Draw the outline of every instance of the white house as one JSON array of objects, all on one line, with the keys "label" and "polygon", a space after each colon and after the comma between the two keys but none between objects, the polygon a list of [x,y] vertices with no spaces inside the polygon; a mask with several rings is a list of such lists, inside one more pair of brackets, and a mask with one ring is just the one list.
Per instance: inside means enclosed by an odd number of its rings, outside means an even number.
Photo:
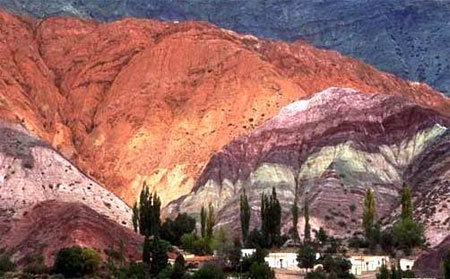
[{"label": "white house", "polygon": [[383,264],[388,265],[389,261],[389,257],[387,256],[351,256],[349,259],[352,265],[350,272],[355,275],[361,275],[363,271],[364,272],[371,271],[375,271],[380,268]]},{"label": "white house", "polygon": [[265,257],[265,261],[268,263],[271,268],[283,268],[294,267],[298,265],[297,258],[297,254],[295,253],[269,253],[269,255]]},{"label": "white house", "polygon": [[242,255],[242,257],[248,257],[255,253],[256,251],[256,249],[241,249]]},{"label": "white house", "polygon": [[413,266],[415,261],[410,259],[400,259],[400,266],[402,270],[411,270]]}]

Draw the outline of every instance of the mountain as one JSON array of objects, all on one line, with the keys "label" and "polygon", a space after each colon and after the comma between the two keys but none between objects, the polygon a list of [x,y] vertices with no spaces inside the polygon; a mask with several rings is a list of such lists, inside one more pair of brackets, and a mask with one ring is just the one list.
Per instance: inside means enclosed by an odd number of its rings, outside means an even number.
[{"label": "mountain", "polygon": [[[362,200],[368,188],[373,188],[376,197],[377,215],[385,225],[392,224],[388,221],[399,208],[399,193],[404,185],[411,187],[415,205],[415,214],[425,226],[427,239],[432,247],[441,243],[450,233],[450,185],[450,155],[448,147],[450,143],[449,118],[433,110],[394,95],[362,93],[351,89],[330,88],[315,95],[311,99],[298,101],[283,107],[277,115],[248,134],[236,138],[211,158],[191,193],[171,203],[167,209],[169,215],[180,211],[198,214],[201,206],[211,202],[217,210],[218,226],[226,226],[239,233],[239,198],[243,191],[247,193],[252,211],[252,227],[259,227],[260,193],[271,191],[275,186],[282,209],[283,231],[287,232],[292,225],[291,207],[294,202],[296,187],[298,192],[298,207],[302,208],[306,200],[310,205],[312,229],[325,228],[333,235],[350,237],[356,233],[361,233]],[[297,228],[302,233],[303,223],[302,218]]]},{"label": "mountain", "polygon": [[450,236],[448,236],[441,244],[427,252],[422,254],[417,260],[414,265],[414,271],[416,275],[421,276],[435,276],[437,279],[441,274],[441,262],[450,249]]},{"label": "mountain", "polygon": [[344,54],[359,58],[382,70],[394,73],[404,78],[425,82],[450,95],[450,64],[447,50],[450,46],[450,34],[447,27],[447,20],[450,15],[450,2],[440,0],[401,0],[397,1],[387,0],[317,0],[307,1],[285,0],[251,0],[247,1],[225,0],[176,0],[113,0],[105,1],[101,0],[81,1],[49,0],[42,1],[30,0],[0,0],[0,6],[16,13],[38,17],[44,17],[56,15],[71,15],[105,21],[113,20],[128,16],[169,20],[204,20],[226,28],[263,37],[293,41],[299,39],[306,40],[318,47],[334,49]]},{"label": "mountain", "polygon": [[0,11],[0,119],[13,123],[18,123],[50,145],[89,176],[130,204],[134,203],[144,181],[160,195],[164,204],[190,192],[210,157],[237,136],[245,134],[277,113],[280,108],[296,100],[310,96],[331,86],[350,87],[363,92],[384,93],[401,96],[447,115],[450,111],[450,101],[424,84],[405,81],[392,75],[383,73],[358,60],[343,56],[333,51],[319,50],[304,42],[286,43],[266,40],[239,34],[204,23],[195,22],[173,23],[139,19],[126,19],[109,23],[102,23],[73,18],[49,18],[42,20],[19,17]]},{"label": "mountain", "polygon": [[75,166],[49,145],[33,135],[20,126],[0,122],[0,236],[0,247],[4,248],[11,252],[19,264],[24,264],[24,257],[32,255],[43,255],[47,264],[52,263],[55,252],[61,248],[73,245],[78,245],[96,248],[101,252],[112,246],[117,247],[123,242],[126,246],[126,257],[136,258],[140,247],[140,237],[131,230],[131,210],[126,203],[84,174]]}]

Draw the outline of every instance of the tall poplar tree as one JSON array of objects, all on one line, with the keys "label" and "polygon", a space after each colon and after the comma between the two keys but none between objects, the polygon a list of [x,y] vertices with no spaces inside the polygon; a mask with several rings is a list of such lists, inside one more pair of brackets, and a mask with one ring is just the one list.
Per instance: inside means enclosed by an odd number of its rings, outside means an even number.
[{"label": "tall poplar tree", "polygon": [[139,231],[139,233],[147,238],[154,235],[159,235],[159,231],[161,224],[160,215],[161,201],[156,193],[151,194],[148,187],[145,183],[140,193],[139,206],[136,202],[133,208],[133,213],[132,218],[133,226],[136,232]]},{"label": "tall poplar tree", "polygon": [[412,200],[411,189],[408,187],[404,186],[401,193],[401,199],[402,211],[401,215],[402,219],[408,219],[408,218],[412,219],[413,217]]},{"label": "tall poplar tree", "polygon": [[244,243],[245,243],[248,237],[249,231],[250,220],[251,216],[251,212],[246,193],[244,188],[243,193],[240,197],[240,216],[242,235],[242,239]]},{"label": "tall poplar tree", "polygon": [[213,228],[215,224],[215,215],[214,208],[211,202],[210,201],[208,208],[208,212],[206,220],[206,238],[211,239],[212,239],[213,235]]},{"label": "tall poplar tree", "polygon": [[376,213],[376,208],[375,197],[372,189],[368,189],[366,192],[363,203],[363,227],[365,231],[367,237],[370,237],[371,232],[373,227],[375,223]]},{"label": "tall poplar tree", "polygon": [[261,231],[269,247],[275,245],[281,235],[281,206],[278,200],[275,188],[272,188],[272,195],[267,195],[262,192],[261,199]]},{"label": "tall poplar tree", "polygon": [[201,232],[201,236],[203,239],[206,235],[206,224],[207,214],[206,210],[204,206],[202,206],[201,209],[200,216]]},{"label": "tall poplar tree", "polygon": [[310,220],[309,213],[309,202],[307,196],[305,199],[303,211],[304,218],[305,222],[304,231],[304,241],[306,242],[310,242],[311,240],[311,227],[309,223],[309,218]]}]

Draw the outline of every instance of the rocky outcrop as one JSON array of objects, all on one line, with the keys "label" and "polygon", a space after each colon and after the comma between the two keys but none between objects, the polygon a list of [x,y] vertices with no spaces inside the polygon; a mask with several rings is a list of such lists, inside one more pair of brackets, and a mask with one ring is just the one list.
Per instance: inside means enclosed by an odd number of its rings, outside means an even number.
[{"label": "rocky outcrop", "polygon": [[450,251],[450,236],[448,236],[440,245],[428,251],[419,257],[416,261],[413,268],[416,276],[434,276],[437,278],[442,278],[441,267],[442,269],[442,260],[445,255]]},{"label": "rocky outcrop", "polygon": [[55,252],[62,248],[75,245],[94,248],[103,254],[107,248],[113,247],[118,248],[122,243],[125,247],[125,257],[132,259],[139,259],[140,237],[131,230],[131,211],[127,204],[112,193],[108,191],[82,172],[48,144],[37,138],[18,125],[0,123],[0,247],[10,252],[20,265],[25,264],[25,257],[43,255],[47,265],[52,264]]},{"label": "rocky outcrop", "polygon": [[360,61],[343,56],[335,52],[320,50],[300,41],[292,44],[263,40],[255,37],[241,35],[206,24],[193,22],[173,23],[149,20],[127,19],[106,24],[73,18],[50,18],[42,20],[27,19],[0,12],[0,118],[12,122],[18,122],[53,146],[86,173],[130,204],[134,202],[144,181],[160,194],[164,204],[190,192],[195,182],[211,155],[237,136],[249,132],[256,126],[273,116],[280,108],[300,98],[304,98],[331,86],[350,87],[366,92],[386,92],[406,98],[444,113],[450,113],[449,101],[424,84],[411,83],[378,71]]},{"label": "rocky outcrop", "polygon": [[[331,88],[315,95],[311,99],[295,102],[281,109],[275,117],[258,127],[253,132],[235,139],[214,155],[203,171],[192,192],[168,205],[167,214],[183,211],[198,214],[200,207],[211,202],[217,209],[219,226],[229,226],[239,232],[239,197],[245,188],[253,213],[253,227],[258,226],[260,194],[275,187],[283,209],[283,225],[285,233],[292,225],[290,209],[294,201],[296,184],[298,188],[299,208],[308,200],[310,207],[312,228],[324,227],[334,235],[350,236],[361,229],[362,201],[366,189],[371,188],[376,192],[378,219],[389,219],[399,206],[399,191],[405,184],[413,188],[416,216],[427,225],[427,238],[432,246],[439,244],[450,233],[450,223],[443,216],[450,216],[449,197],[449,171],[447,151],[449,142],[448,117],[399,97],[380,94],[370,95],[350,89]],[[299,232],[303,227],[303,222],[299,222]],[[434,211],[430,206],[430,202],[436,206]]]},{"label": "rocky outcrop", "polygon": [[56,254],[60,249],[76,245],[95,249],[106,258],[106,250],[112,248],[118,250],[123,249],[123,256],[128,260],[141,260],[141,247],[143,240],[141,236],[135,233],[130,229],[119,225],[115,222],[82,203],[65,202],[50,200],[31,206],[23,217],[10,219],[4,212],[0,213],[0,228],[1,236],[0,245],[13,255],[14,260],[21,266],[27,266],[30,258],[43,256],[47,266],[52,266]]},{"label": "rocky outcrop", "polygon": [[427,1],[417,0],[352,0],[340,1],[330,0],[298,1],[294,0],[242,1],[236,6],[236,1],[210,0],[179,1],[141,0],[111,0],[107,1],[95,0],[88,1],[40,0],[0,0],[0,5],[15,12],[40,17],[65,14],[105,21],[117,19],[125,16],[148,17],[166,20],[205,20],[229,29],[264,37],[288,40],[304,39],[319,47],[334,49],[348,55],[360,58],[382,70],[391,72],[408,79],[427,82],[440,90],[450,93],[450,68],[448,50],[450,46],[450,34],[446,25],[450,12],[450,5],[449,1],[431,0]]},{"label": "rocky outcrop", "polygon": [[106,216],[124,226],[131,227],[131,210],[128,205],[114,194],[108,191],[84,174],[74,165],[62,156],[50,146],[19,127],[0,123],[0,208],[12,218],[20,218],[26,215],[38,203],[49,200],[55,200],[63,202],[81,202],[101,214]]}]

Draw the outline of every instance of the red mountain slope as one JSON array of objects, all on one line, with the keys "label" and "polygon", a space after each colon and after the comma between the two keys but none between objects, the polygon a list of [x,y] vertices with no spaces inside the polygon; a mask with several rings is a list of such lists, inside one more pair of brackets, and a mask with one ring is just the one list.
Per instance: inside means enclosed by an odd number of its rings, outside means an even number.
[{"label": "red mountain slope", "polygon": [[210,157],[233,138],[246,132],[272,116],[284,105],[332,86],[349,87],[366,92],[395,94],[446,113],[450,111],[449,101],[425,85],[407,82],[379,71],[355,59],[345,57],[335,52],[320,50],[301,42],[291,44],[262,40],[249,36],[243,36],[200,22],[173,23],[148,20],[129,19],[103,24],[71,18],[51,18],[44,20],[25,19],[0,11],[0,117],[9,121],[20,122],[61,151],[87,173],[130,203],[134,201],[144,180],[158,191],[165,203],[189,192],[193,187],[196,179]]}]

